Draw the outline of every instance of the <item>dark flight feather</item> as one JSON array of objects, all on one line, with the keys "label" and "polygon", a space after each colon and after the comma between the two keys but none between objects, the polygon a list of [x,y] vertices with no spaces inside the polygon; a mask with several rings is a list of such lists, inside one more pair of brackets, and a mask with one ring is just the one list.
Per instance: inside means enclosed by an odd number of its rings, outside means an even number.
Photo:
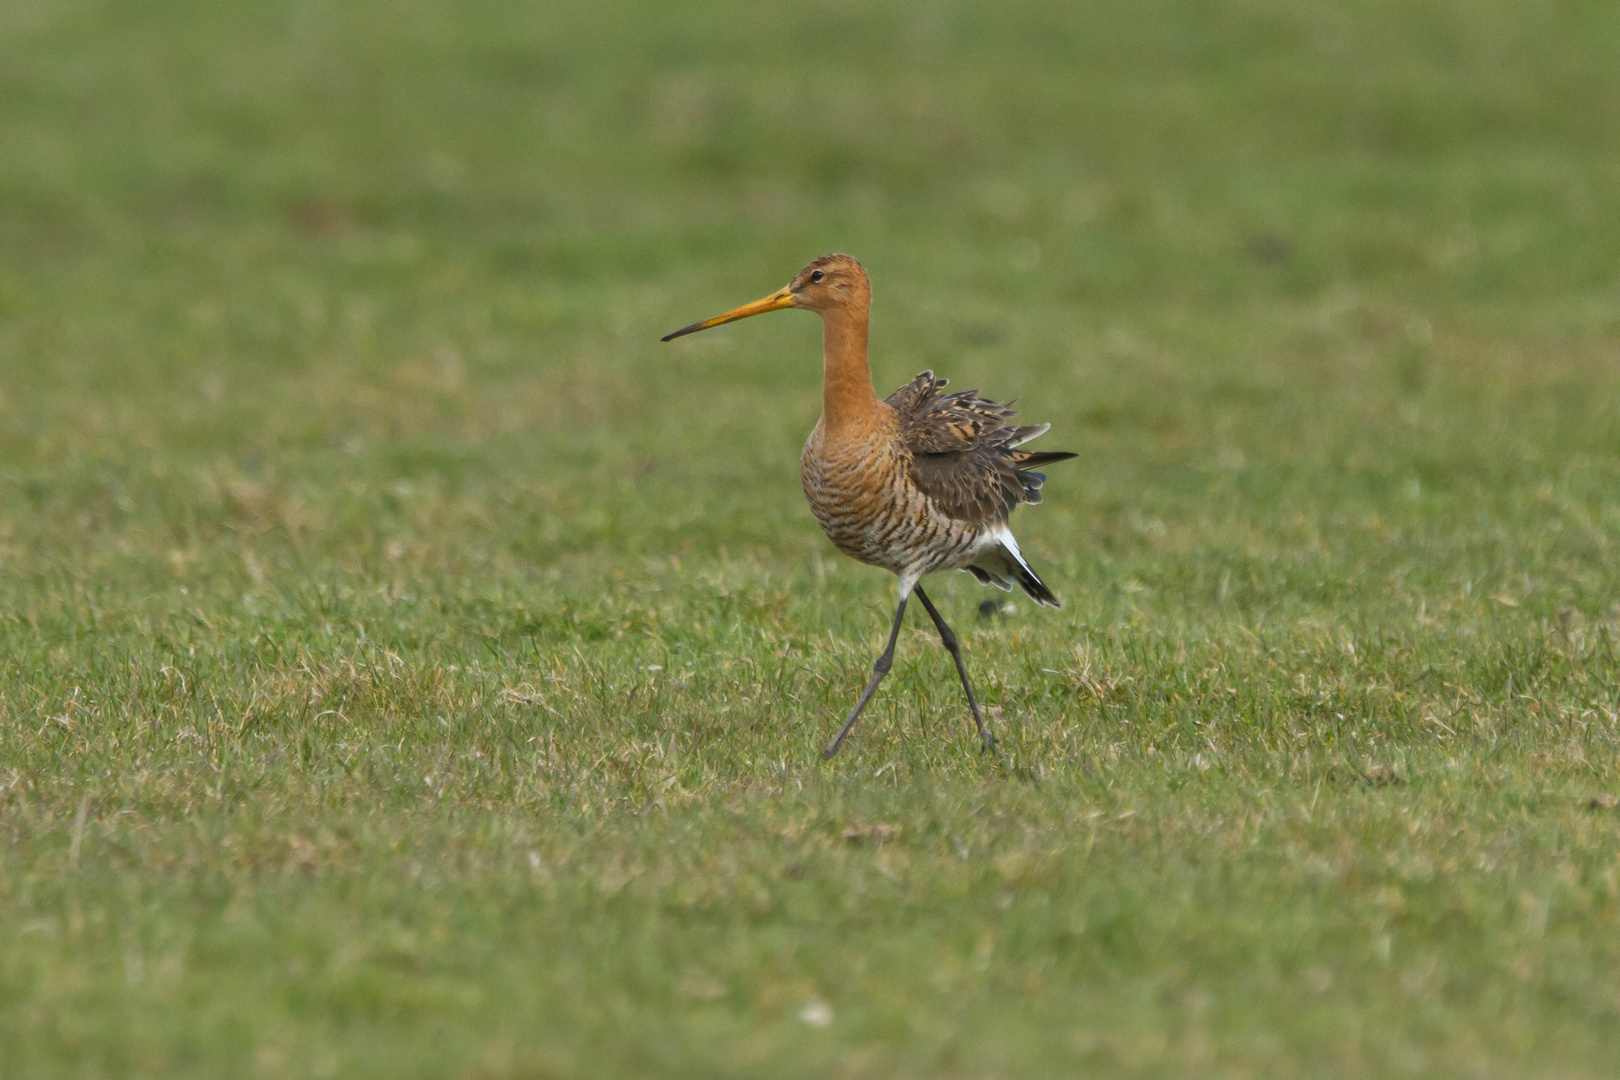
[{"label": "dark flight feather", "polygon": [[1019,503],[1039,503],[1044,475],[1031,469],[1077,456],[1066,452],[1027,452],[1016,447],[1046,432],[1047,425],[1015,425],[1007,423],[1017,414],[1009,405],[985,399],[972,390],[942,396],[938,391],[948,383],[927,370],[886,399],[901,421],[901,440],[911,455],[910,476],[914,483],[951,519],[987,523],[1004,522]]}]

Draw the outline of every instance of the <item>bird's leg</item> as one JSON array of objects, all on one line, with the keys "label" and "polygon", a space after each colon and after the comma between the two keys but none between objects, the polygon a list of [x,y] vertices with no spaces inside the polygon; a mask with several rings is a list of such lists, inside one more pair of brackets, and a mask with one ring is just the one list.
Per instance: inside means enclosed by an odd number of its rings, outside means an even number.
[{"label": "bird's leg", "polygon": [[823,754],[824,759],[830,759],[837,751],[879,684],[890,670],[897,640],[907,602],[906,594],[901,594],[886,650],[876,659],[871,677],[847,719]]},{"label": "bird's leg", "polygon": [[943,645],[952,657],[985,750],[998,751],[997,740],[984,723],[967,675],[956,636],[921,588],[917,586],[914,591],[937,628]]}]

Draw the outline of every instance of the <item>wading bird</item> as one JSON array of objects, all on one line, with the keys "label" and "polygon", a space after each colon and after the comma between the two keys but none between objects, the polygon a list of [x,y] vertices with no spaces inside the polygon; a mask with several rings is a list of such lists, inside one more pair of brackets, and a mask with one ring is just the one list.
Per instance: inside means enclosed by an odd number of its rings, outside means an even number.
[{"label": "wading bird", "polygon": [[860,264],[848,255],[830,254],[809,263],[787,286],[762,299],[666,335],[662,341],[785,307],[809,309],[821,317],[824,330],[824,409],[800,457],[802,485],[812,511],[835,546],[857,560],[889,570],[899,577],[899,600],[888,642],[852,711],[823,754],[829,759],[838,749],[890,668],[909,595],[916,594],[953,659],[985,750],[995,746],[972,691],[956,637],[918,582],[926,573],[953,568],[969,571],[982,583],[1010,590],[1016,583],[1037,603],[1057,607],[1060,603],[1025,560],[1006,522],[1019,503],[1039,503],[1044,476],[1034,468],[1077,456],[1066,452],[1039,453],[1017,448],[1047,431],[1050,425],[1012,426],[1013,409],[970,391],[941,395],[946,380],[926,371],[882,401],[874,394],[867,357],[870,281]]}]

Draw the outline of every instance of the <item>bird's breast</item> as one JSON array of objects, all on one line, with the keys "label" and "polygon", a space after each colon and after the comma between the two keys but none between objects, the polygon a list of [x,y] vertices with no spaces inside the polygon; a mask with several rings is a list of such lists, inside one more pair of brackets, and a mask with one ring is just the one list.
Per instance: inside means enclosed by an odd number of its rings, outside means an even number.
[{"label": "bird's breast", "polygon": [[898,438],[880,431],[831,438],[820,423],[807,440],[801,459],[801,479],[810,508],[834,546],[857,560],[901,573],[926,567],[931,569],[971,542],[971,525],[946,520],[911,480],[909,454]]}]

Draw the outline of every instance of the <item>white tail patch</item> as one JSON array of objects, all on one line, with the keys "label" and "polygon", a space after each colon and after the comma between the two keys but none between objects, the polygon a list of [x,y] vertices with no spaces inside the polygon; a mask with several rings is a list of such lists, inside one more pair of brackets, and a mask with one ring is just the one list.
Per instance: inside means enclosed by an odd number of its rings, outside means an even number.
[{"label": "white tail patch", "polygon": [[1010,590],[1015,586],[1022,587],[1027,594],[1038,603],[1055,607],[1060,603],[1025,560],[1012,533],[1004,524],[985,534],[984,545],[967,568],[983,583],[992,584],[1004,590]]},{"label": "white tail patch", "polygon": [[1022,569],[1031,576],[1036,576],[1023,557],[1020,549],[1010,529],[1003,524],[991,534],[1007,551]]}]

